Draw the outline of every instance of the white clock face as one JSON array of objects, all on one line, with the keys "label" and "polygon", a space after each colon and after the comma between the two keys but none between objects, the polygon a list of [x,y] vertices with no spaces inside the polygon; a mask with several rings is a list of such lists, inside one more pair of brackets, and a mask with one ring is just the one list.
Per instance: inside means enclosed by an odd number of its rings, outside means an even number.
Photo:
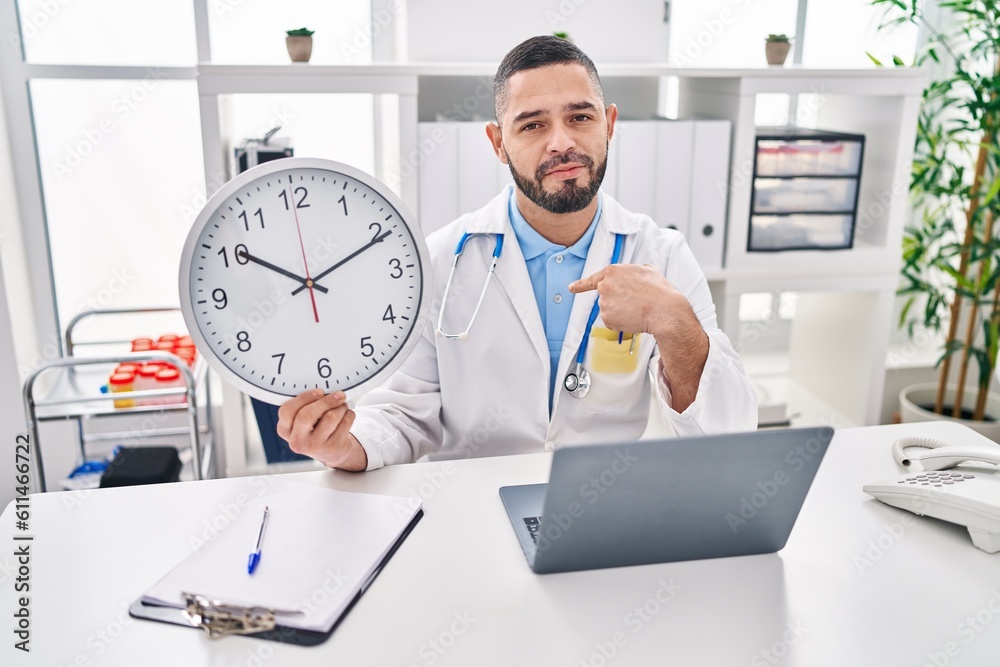
[{"label": "white clock face", "polygon": [[403,361],[421,334],[425,316],[429,278],[426,248],[420,229],[388,188],[359,170],[331,161],[308,158],[289,158],[265,163],[238,176],[213,196],[192,228],[181,260],[181,307],[198,348],[221,374],[251,396],[276,404],[311,388],[357,394],[364,384],[381,382]]}]

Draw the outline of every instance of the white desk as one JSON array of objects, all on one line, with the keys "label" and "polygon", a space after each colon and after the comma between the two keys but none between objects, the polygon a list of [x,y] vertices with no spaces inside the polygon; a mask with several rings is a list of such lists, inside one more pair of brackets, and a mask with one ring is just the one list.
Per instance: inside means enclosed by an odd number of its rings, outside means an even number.
[{"label": "white desk", "polygon": [[[0,576],[0,664],[165,666],[366,665],[407,667],[411,665],[752,665],[920,665],[929,664],[975,666],[996,665],[1000,655],[1000,560],[973,547],[965,528],[913,516],[870,499],[860,486],[898,472],[887,448],[902,433],[922,433],[949,440],[980,438],[956,424],[874,427],[837,432],[786,548],[778,554],[539,576],[529,570],[496,492],[500,485],[546,481],[551,458],[545,454],[402,466],[361,474],[318,472],[290,474],[287,478],[345,490],[423,496],[426,515],[363,598],[323,646],[304,648],[239,637],[210,641],[198,630],[128,618],[126,608],[141,592],[190,551],[189,541],[228,522],[226,511],[259,491],[264,478],[241,478],[98,491],[83,499],[66,492],[37,495],[31,498],[31,656],[13,649],[14,562],[8,555]],[[13,506],[0,516],[1,554],[13,552]]]}]

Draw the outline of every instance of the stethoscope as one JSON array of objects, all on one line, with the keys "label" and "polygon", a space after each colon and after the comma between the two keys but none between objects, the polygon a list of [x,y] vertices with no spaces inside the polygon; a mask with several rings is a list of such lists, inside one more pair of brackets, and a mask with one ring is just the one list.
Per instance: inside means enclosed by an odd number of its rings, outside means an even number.
[{"label": "stethoscope", "polygon": [[[591,387],[591,381],[590,374],[583,366],[587,346],[593,325],[596,320],[599,310],[599,298],[597,298],[593,305],[576,358],[576,368],[567,373],[563,382],[563,386],[573,397],[582,399],[588,394]],[[624,238],[619,232],[616,236],[614,249],[611,261],[612,265],[618,263]]]},{"label": "stethoscope", "polygon": [[[479,312],[489,285],[495,273],[497,264],[503,248],[503,234],[497,233],[492,261],[477,304],[468,325],[463,332],[455,334],[445,333],[442,329],[443,318],[457,265],[466,243],[474,234],[466,232],[459,240],[442,299],[436,330],[436,334],[449,340],[466,340]],[[599,311],[599,299],[595,299],[576,358],[575,369],[568,372],[563,381],[564,388],[574,397],[583,398],[588,394],[591,386],[590,373],[583,367],[588,341]],[[615,265],[619,262],[625,235],[617,232],[611,263]]]}]

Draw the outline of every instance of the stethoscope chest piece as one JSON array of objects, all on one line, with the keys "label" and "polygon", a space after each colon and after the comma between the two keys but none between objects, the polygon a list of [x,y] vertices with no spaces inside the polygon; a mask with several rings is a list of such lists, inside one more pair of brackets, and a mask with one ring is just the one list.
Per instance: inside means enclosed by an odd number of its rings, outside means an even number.
[{"label": "stethoscope chest piece", "polygon": [[578,364],[575,372],[568,372],[564,379],[564,388],[577,398],[584,398],[589,392],[591,385],[591,381],[589,373],[582,365]]}]

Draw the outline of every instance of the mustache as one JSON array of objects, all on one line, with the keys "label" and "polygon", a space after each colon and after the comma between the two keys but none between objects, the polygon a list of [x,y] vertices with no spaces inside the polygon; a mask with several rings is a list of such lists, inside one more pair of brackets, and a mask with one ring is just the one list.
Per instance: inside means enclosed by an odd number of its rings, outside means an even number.
[{"label": "mustache", "polygon": [[544,175],[553,169],[557,167],[571,162],[580,164],[592,171],[595,163],[593,158],[588,155],[574,151],[569,152],[550,158],[540,165],[536,171],[536,176],[539,181]]}]

